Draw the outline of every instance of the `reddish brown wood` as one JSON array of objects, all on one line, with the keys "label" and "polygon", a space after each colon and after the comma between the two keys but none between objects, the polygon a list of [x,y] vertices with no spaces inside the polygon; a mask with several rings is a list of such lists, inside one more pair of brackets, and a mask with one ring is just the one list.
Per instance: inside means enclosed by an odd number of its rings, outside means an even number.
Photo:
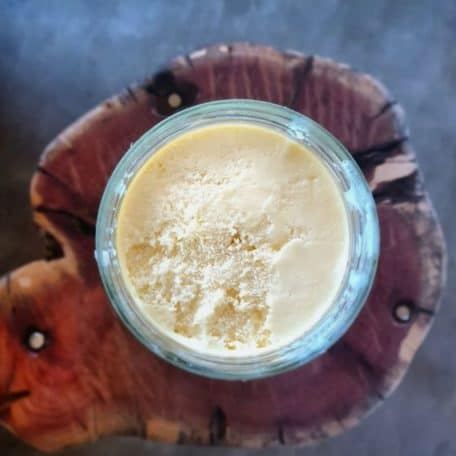
[{"label": "reddish brown wood", "polygon": [[[0,287],[0,421],[29,444],[48,451],[111,434],[135,434],[164,441],[249,446],[310,442],[331,436],[357,423],[362,416],[390,394],[402,377],[431,324],[438,303],[444,275],[444,249],[441,231],[424,188],[408,141],[402,111],[382,85],[370,77],[328,60],[244,44],[214,46],[177,59],[166,71],[95,108],[59,135],[45,150],[31,184],[31,200],[37,224],[49,234],[51,259],[33,262],[6,276]],[[366,175],[377,202],[382,238],[379,268],[369,301],[347,335],[324,355],[300,369],[272,378],[242,383],[208,380],[181,371],[156,358],[138,343],[116,319],[102,289],[93,258],[94,226],[99,200],[108,177],[129,144],[175,109],[168,104],[168,96],[178,92],[184,107],[210,100],[237,97],[262,99],[288,106],[317,120],[339,138],[354,155]],[[33,328],[43,331],[48,337],[46,346],[36,354],[27,348],[27,336]],[[401,324],[394,317],[398,304],[411,308],[411,321]]]}]

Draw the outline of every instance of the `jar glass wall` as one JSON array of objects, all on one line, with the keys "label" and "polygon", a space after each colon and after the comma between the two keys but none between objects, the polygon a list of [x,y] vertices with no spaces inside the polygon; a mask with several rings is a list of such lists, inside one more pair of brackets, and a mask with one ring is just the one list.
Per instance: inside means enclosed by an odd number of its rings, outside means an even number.
[{"label": "jar glass wall", "polygon": [[[330,133],[310,119],[284,107],[263,102],[248,100],[225,100],[203,104],[180,112],[164,120],[146,133],[132,145],[115,169],[106,187],[99,209],[96,231],[96,258],[103,284],[114,308],[127,327],[146,347],[159,356],[179,367],[200,375],[227,380],[245,380],[273,375],[294,368],[310,361],[325,351],[345,333],[361,309],[368,295],[375,273],[379,250],[379,231],[375,204],[363,175],[349,153]],[[274,130],[303,145],[317,156],[335,180],[344,203],[349,223],[349,253],[345,273],[334,301],[322,318],[309,330],[287,345],[263,351],[254,355],[236,355],[224,356],[204,353],[192,349],[159,329],[141,312],[127,286],[120,267],[116,244],[116,229],[120,206],[132,180],[145,163],[168,142],[190,131],[212,125],[227,123],[251,124]]]}]

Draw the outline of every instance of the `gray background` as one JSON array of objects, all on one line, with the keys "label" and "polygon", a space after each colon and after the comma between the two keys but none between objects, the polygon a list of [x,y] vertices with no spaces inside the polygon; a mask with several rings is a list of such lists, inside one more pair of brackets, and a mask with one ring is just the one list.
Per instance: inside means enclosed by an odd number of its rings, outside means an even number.
[{"label": "gray background", "polygon": [[[455,247],[456,243],[456,155],[456,1],[305,1],[126,1],[0,1],[0,222],[0,274],[41,255],[41,244],[32,224],[28,204],[28,184],[41,150],[60,130],[92,106],[136,80],[141,80],[170,58],[214,42],[245,40],[315,53],[348,62],[356,68],[373,74],[388,86],[407,111],[412,138],[428,187],[445,230],[449,254],[449,277],[441,311],[428,338],[416,357],[405,380],[385,404],[354,430],[317,446],[303,449],[283,448],[263,451],[264,455],[382,455],[443,456],[456,455],[456,368],[455,349],[456,311],[452,299],[456,291]],[[62,452],[66,456],[140,454],[173,455],[248,455],[246,450],[178,448],[130,439],[117,438]],[[39,454],[4,433],[0,433],[0,454],[14,456]]]}]

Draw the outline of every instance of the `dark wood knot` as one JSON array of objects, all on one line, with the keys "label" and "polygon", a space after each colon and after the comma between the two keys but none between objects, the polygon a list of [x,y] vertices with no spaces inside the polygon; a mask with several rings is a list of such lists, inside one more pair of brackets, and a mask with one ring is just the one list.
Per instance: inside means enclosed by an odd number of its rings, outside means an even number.
[{"label": "dark wood knot", "polygon": [[29,327],[26,331],[24,335],[23,342],[28,351],[35,353],[39,353],[49,345],[50,338],[48,333],[39,329],[35,327]]},{"label": "dark wood knot", "polygon": [[412,319],[415,311],[415,307],[413,302],[408,300],[402,300],[397,302],[393,309],[393,316],[395,320],[399,323],[404,324],[409,323]]},{"label": "dark wood knot", "polygon": [[196,98],[198,93],[198,89],[196,85],[188,81],[178,80],[172,72],[167,69],[156,74],[153,78],[151,82],[147,83],[143,86],[146,91],[156,97],[156,109],[159,114],[165,115],[169,115],[194,104]]}]

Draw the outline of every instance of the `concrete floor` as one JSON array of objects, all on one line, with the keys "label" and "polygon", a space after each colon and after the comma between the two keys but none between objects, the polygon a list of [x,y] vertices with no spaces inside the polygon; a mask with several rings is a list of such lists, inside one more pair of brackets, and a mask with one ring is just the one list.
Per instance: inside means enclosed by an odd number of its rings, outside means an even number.
[{"label": "concrete floor", "polygon": [[[456,309],[453,302],[456,289],[456,206],[456,5],[455,1],[338,1],[206,0],[162,2],[154,1],[25,1],[3,0],[0,5],[0,152],[3,160],[0,169],[0,274],[41,255],[41,245],[32,225],[27,205],[29,180],[42,149],[60,130],[88,109],[133,81],[146,77],[161,64],[174,56],[214,42],[245,40],[315,53],[348,62],[355,68],[374,74],[388,86],[407,111],[412,138],[428,187],[445,230],[449,253],[449,277],[441,311],[427,340],[417,355],[405,380],[391,398],[355,430],[312,448],[264,450],[261,455],[325,455],[456,456],[456,360],[454,353],[456,326]],[[164,446],[132,439],[118,438],[62,452],[64,456],[136,454],[241,456],[251,453],[244,450],[207,449]],[[4,433],[0,433],[0,454],[12,456],[39,454]]]}]

